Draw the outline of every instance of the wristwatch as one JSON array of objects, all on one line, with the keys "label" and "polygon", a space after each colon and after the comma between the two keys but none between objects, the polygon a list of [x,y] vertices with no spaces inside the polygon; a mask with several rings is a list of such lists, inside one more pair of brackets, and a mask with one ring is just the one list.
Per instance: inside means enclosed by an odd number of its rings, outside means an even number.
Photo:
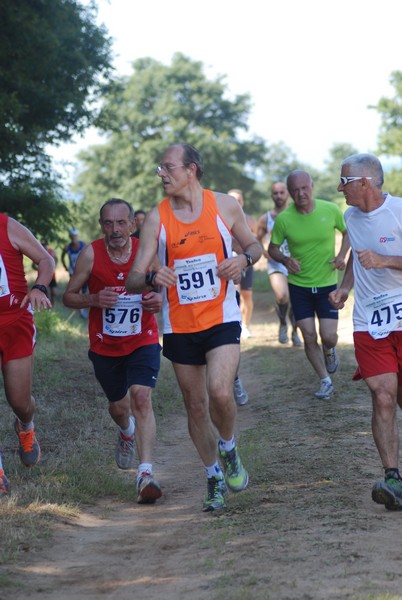
[{"label": "wristwatch", "polygon": [[246,257],[247,263],[247,268],[253,265],[253,260],[250,254],[249,254],[245,252],[242,254]]},{"label": "wristwatch", "polygon": [[34,284],[31,289],[37,289],[39,290],[47,296],[47,289],[45,285],[39,284]]},{"label": "wristwatch", "polygon": [[154,288],[155,286],[155,280],[157,273],[157,271],[150,271],[146,273],[145,278],[145,283],[146,285]]}]

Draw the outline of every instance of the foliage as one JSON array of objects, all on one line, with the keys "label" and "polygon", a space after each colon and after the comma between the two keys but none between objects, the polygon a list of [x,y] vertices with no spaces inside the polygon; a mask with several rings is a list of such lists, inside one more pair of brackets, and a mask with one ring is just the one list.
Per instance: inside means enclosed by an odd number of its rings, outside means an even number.
[{"label": "foliage", "polygon": [[56,176],[52,173],[51,162],[46,153],[46,145],[68,141],[74,133],[83,131],[95,119],[94,102],[105,84],[110,72],[110,41],[105,35],[105,29],[95,24],[95,4],[83,7],[75,0],[42,0],[38,3],[27,0],[0,3],[0,109],[2,116],[0,124],[0,210],[21,219],[34,231],[49,234],[67,214],[62,204],[61,190]]},{"label": "foliage", "polygon": [[[394,96],[390,98],[382,97],[376,106],[370,107],[375,109],[381,114],[381,122],[378,140],[378,153],[385,155],[398,157],[399,161],[402,154],[402,72],[398,71],[393,71],[389,80],[396,90]],[[393,167],[385,173],[385,189],[392,194],[400,196],[402,188],[402,168]]]},{"label": "foliage", "polygon": [[202,62],[193,61],[178,52],[173,58],[170,67],[150,58],[142,58],[133,63],[134,73],[130,76],[117,79],[114,86],[105,97],[97,124],[106,135],[106,143],[92,147],[79,155],[84,167],[76,182],[76,190],[81,195],[86,230],[93,235],[93,228],[98,218],[99,207],[109,196],[121,197],[133,204],[135,208],[148,209],[162,198],[161,185],[153,170],[159,157],[168,145],[177,142],[184,142],[194,144],[202,154],[205,165],[203,186],[224,192],[233,187],[241,188],[250,202],[248,209],[252,212],[258,208],[260,195],[254,184],[259,170],[265,161],[266,147],[261,138],[244,139],[244,134],[247,130],[247,119],[251,108],[249,94],[238,95],[230,100],[223,77],[208,80],[204,74]]},{"label": "foliage", "polygon": [[391,98],[382,97],[374,108],[381,114],[381,121],[379,137],[378,141],[379,153],[399,157],[402,155],[402,72],[394,71],[391,75],[390,80],[395,89],[395,95]]},{"label": "foliage", "polygon": [[330,150],[330,157],[326,162],[326,166],[325,170],[321,172],[317,172],[313,175],[314,181],[314,192],[316,197],[337,203],[338,205],[342,206],[344,202],[343,194],[340,194],[337,190],[339,183],[339,179],[341,167],[341,162],[348,156],[357,153],[357,150],[349,144],[334,144]]}]

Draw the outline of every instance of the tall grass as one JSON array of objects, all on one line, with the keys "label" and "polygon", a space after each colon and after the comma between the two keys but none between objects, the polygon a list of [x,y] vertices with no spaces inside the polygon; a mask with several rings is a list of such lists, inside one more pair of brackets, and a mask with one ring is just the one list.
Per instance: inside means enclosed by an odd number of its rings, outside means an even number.
[{"label": "tall grass", "polygon": [[[79,317],[79,311],[68,310],[58,301],[52,311],[43,311],[35,315],[37,334],[33,383],[33,392],[36,402],[35,426],[42,453],[41,460],[35,468],[27,469],[20,461],[18,455],[18,441],[14,431],[14,417],[6,402],[2,385],[0,393],[3,417],[0,424],[0,437],[5,471],[10,480],[12,494],[0,500],[0,564],[12,560],[19,552],[39,539],[49,535],[56,520],[72,517],[85,504],[93,503],[103,495],[128,500],[134,497],[133,476],[116,469],[114,461],[114,447],[116,440],[116,429],[108,412],[108,403],[93,374],[92,365],[87,357],[88,345],[87,323]],[[162,361],[160,384],[153,395],[155,415],[160,419],[180,405],[180,396],[171,374],[170,365]]]}]

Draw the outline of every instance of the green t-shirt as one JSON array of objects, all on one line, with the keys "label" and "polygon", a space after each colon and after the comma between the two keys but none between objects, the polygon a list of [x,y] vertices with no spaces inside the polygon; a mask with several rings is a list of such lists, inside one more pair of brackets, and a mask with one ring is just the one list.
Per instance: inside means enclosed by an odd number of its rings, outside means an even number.
[{"label": "green t-shirt", "polygon": [[337,271],[333,269],[334,265],[328,261],[335,257],[335,230],[343,232],[347,229],[342,212],[336,204],[328,201],[315,199],[315,208],[310,214],[300,214],[293,203],[286,210],[277,215],[272,232],[271,239],[272,243],[280,246],[286,238],[291,256],[300,262],[301,271],[295,274],[289,273],[288,278],[290,283],[303,287],[323,287],[337,284]]}]

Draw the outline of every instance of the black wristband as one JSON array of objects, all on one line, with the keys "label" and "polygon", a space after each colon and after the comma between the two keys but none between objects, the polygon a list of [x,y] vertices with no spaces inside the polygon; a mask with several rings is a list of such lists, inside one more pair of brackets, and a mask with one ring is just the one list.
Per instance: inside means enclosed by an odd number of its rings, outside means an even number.
[{"label": "black wristband", "polygon": [[46,297],[48,296],[47,291],[47,287],[45,285],[39,284],[34,284],[31,289],[37,289],[39,290],[46,295]]},{"label": "black wristband", "polygon": [[252,266],[253,264],[253,260],[250,254],[249,254],[245,252],[243,254],[246,258],[247,264],[247,268]]},{"label": "black wristband", "polygon": [[150,271],[146,273],[145,278],[145,284],[150,287],[154,288],[155,286],[155,280],[157,273],[157,271]]}]

